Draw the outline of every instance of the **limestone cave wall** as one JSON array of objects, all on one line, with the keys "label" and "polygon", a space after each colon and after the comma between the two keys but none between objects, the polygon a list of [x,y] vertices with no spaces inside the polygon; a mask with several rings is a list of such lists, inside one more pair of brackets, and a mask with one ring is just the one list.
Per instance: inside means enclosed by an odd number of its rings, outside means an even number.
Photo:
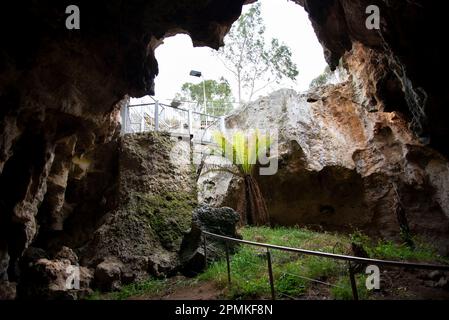
[{"label": "limestone cave wall", "polygon": [[[50,210],[49,203],[44,199],[42,212],[51,215],[45,217],[38,213],[37,220],[39,227],[37,237],[25,250],[15,267],[16,277],[10,277],[8,283],[2,281],[2,287],[13,288],[16,284],[18,298],[71,299],[83,298],[94,288],[105,291],[117,290],[124,284],[143,280],[150,276],[166,276],[181,270],[181,244],[192,223],[192,214],[196,206],[196,188],[194,170],[190,163],[191,150],[189,141],[179,141],[164,133],[144,133],[123,136],[113,142],[99,146],[91,153],[85,156],[84,161],[90,165],[80,178],[77,167],[71,167],[68,173],[69,182],[63,199],[54,203],[63,202],[63,209],[57,214]],[[67,268],[80,266],[80,288],[76,290],[66,290]],[[49,190],[53,188],[53,179],[49,178]]]},{"label": "limestone cave wall", "polygon": [[[223,37],[240,14],[243,4],[253,0],[175,0],[171,1],[137,0],[131,2],[118,0],[76,0],[81,12],[81,30],[65,29],[65,10],[72,0],[21,0],[4,3],[0,12],[0,192],[0,281],[20,279],[20,261],[25,250],[34,244],[48,245],[51,239],[61,239],[79,231],[79,238],[68,236],[72,242],[81,242],[96,229],[97,218],[116,206],[113,183],[119,160],[105,160],[104,155],[113,152],[119,130],[119,110],[128,95],[138,97],[154,93],[153,79],[159,73],[153,51],[165,37],[177,33],[189,33],[195,45],[207,45],[215,49],[223,44]],[[368,112],[396,112],[420,143],[431,147],[417,151],[410,147],[398,156],[416,160],[419,165],[430,169],[432,178],[442,176],[445,159],[434,154],[432,148],[447,156],[449,136],[446,120],[449,93],[434,73],[447,74],[444,43],[441,39],[441,32],[446,31],[444,1],[318,0],[294,0],[307,10],[331,67],[335,67],[340,58],[349,52],[360,52],[346,59],[348,67],[352,66],[357,95],[352,97]],[[381,30],[366,30],[365,25],[365,7],[376,3],[381,9]],[[435,216],[420,216],[415,225],[426,226],[436,223]],[[443,180],[434,178],[440,198],[445,200],[446,188]],[[429,201],[425,193],[410,192],[407,197]],[[362,163],[368,152],[361,149],[356,155],[358,164]],[[90,220],[82,233],[76,225]],[[104,177],[90,193],[92,182],[98,181],[100,176]],[[380,126],[379,133],[388,136],[389,130]],[[64,251],[61,255],[72,260],[72,255]],[[429,156],[424,161],[422,151]],[[342,127],[352,124],[343,121]],[[95,197],[102,193],[100,201]]]},{"label": "limestone cave wall", "polygon": [[[354,43],[360,43],[380,54],[378,58],[387,62],[388,70],[382,77],[374,79],[375,91],[371,101],[373,105],[383,102],[388,110],[400,111],[404,115],[415,133],[424,141],[445,155],[449,155],[449,128],[446,121],[448,114],[447,108],[449,97],[444,79],[449,70],[448,65],[444,63],[446,52],[445,44],[440,38],[447,31],[446,20],[447,9],[444,1],[416,0],[412,1],[392,0],[293,0],[307,11],[318,38],[323,46],[326,58],[331,68],[335,68],[343,56],[352,49]],[[380,10],[380,29],[368,30],[365,23],[368,16],[365,9],[371,5],[376,5]],[[371,64],[375,69],[380,60],[359,60],[363,64]]]},{"label": "limestone cave wall", "polygon": [[[87,0],[71,1],[47,0],[41,1],[22,0],[3,3],[0,14],[0,151],[0,281],[20,279],[19,261],[24,251],[35,241],[45,243],[57,233],[71,232],[69,226],[92,220],[114,206],[111,194],[113,187],[110,179],[116,165],[109,161],[102,162],[101,152],[106,152],[117,139],[119,130],[119,109],[129,95],[139,97],[154,92],[153,78],[159,73],[154,51],[164,37],[178,33],[188,33],[196,46],[205,45],[216,48],[223,44],[223,36],[240,14],[244,0],[154,1]],[[68,30],[65,26],[67,5],[76,4],[80,8],[81,30]],[[94,223],[87,223],[86,229],[72,227],[83,235],[94,230]],[[97,173],[84,174],[93,166],[98,169]],[[100,199],[94,197],[100,190],[105,192]],[[97,179],[98,183],[93,186],[89,181]],[[101,181],[101,172],[108,172]],[[94,189],[86,191],[86,185]]]}]

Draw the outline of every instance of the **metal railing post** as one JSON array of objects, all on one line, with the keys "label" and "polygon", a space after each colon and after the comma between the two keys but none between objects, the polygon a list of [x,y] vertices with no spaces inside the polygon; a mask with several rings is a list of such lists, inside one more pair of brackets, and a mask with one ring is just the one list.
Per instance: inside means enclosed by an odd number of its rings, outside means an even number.
[{"label": "metal railing post", "polygon": [[154,105],[155,107],[154,120],[155,118],[155,130],[156,132],[159,131],[159,102],[160,101],[156,100]]},{"label": "metal railing post", "polygon": [[141,133],[145,131],[145,114],[142,109],[142,106],[140,110],[141,111],[140,114],[141,115],[140,130]]},{"label": "metal railing post", "polygon": [[349,268],[349,274],[351,287],[353,296],[353,300],[357,301],[359,300],[358,295],[356,279],[355,278],[355,274],[353,265],[352,265],[350,261],[348,264]]},{"label": "metal railing post", "polygon": [[271,291],[272,300],[275,300],[276,298],[275,294],[274,281],[272,266],[271,254],[268,248],[267,249],[267,257],[268,269],[269,279]]},{"label": "metal railing post", "polygon": [[129,107],[127,104],[123,106],[121,110],[121,124],[122,126],[121,131],[121,135],[128,133],[128,129],[129,113]]},{"label": "metal railing post", "polygon": [[193,115],[192,110],[188,110],[188,132],[190,136],[192,135],[193,131],[192,125],[193,121]]},{"label": "metal railing post", "polygon": [[231,285],[231,276],[230,263],[229,246],[227,240],[225,243],[226,258],[227,266],[228,280],[228,284]]}]

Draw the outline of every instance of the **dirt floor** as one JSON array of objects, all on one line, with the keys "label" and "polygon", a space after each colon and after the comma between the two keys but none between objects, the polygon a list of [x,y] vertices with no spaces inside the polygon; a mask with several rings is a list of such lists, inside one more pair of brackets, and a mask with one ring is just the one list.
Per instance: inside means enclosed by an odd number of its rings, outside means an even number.
[{"label": "dirt floor", "polygon": [[[443,275],[428,276],[432,272],[413,270],[399,270],[391,269],[382,271],[381,280],[381,290],[371,293],[369,299],[380,300],[449,300],[449,287],[442,287],[440,280],[445,278]],[[166,290],[158,294],[150,294],[131,297],[130,300],[211,300],[224,299],[226,296],[226,289],[219,289],[214,282],[197,282],[181,277],[175,277],[169,283]],[[327,300],[332,298],[328,287],[314,283],[309,289],[306,295],[294,298],[300,300]],[[294,299],[286,296],[279,299]]]},{"label": "dirt floor", "polygon": [[416,300],[449,300],[449,288],[447,282],[444,285],[441,281],[445,281],[446,277],[442,274],[436,273],[432,276],[432,272],[417,270],[402,270],[392,269],[383,271],[381,278],[381,288],[385,288],[372,294],[372,299],[389,300],[407,299]]},{"label": "dirt floor", "polygon": [[200,282],[187,285],[178,285],[180,278],[177,278],[177,280],[172,282],[171,281],[172,285],[164,292],[160,294],[142,295],[129,298],[131,300],[212,300],[223,299],[224,295],[222,290],[218,289],[214,282]]}]

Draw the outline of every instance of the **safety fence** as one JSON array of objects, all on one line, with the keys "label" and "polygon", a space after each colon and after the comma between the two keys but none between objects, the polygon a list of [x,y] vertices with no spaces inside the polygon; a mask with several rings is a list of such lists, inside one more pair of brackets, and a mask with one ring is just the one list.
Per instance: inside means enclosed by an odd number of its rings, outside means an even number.
[{"label": "safety fence", "polygon": [[125,106],[121,111],[122,127],[122,133],[137,133],[153,131],[160,131],[167,132],[173,135],[189,138],[195,143],[200,144],[208,144],[213,143],[213,131],[225,131],[224,117],[214,116],[191,110],[160,103],[156,100],[152,103],[138,104]]}]

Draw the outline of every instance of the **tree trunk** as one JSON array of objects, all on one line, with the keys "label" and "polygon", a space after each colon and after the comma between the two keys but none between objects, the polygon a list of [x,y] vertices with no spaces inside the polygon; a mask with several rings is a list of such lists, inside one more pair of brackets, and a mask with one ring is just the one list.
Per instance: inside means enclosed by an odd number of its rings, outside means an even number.
[{"label": "tree trunk", "polygon": [[270,221],[268,212],[266,204],[257,182],[251,175],[246,175],[245,178],[246,204],[246,220],[245,222],[250,225],[260,226],[265,225],[270,225]]}]

